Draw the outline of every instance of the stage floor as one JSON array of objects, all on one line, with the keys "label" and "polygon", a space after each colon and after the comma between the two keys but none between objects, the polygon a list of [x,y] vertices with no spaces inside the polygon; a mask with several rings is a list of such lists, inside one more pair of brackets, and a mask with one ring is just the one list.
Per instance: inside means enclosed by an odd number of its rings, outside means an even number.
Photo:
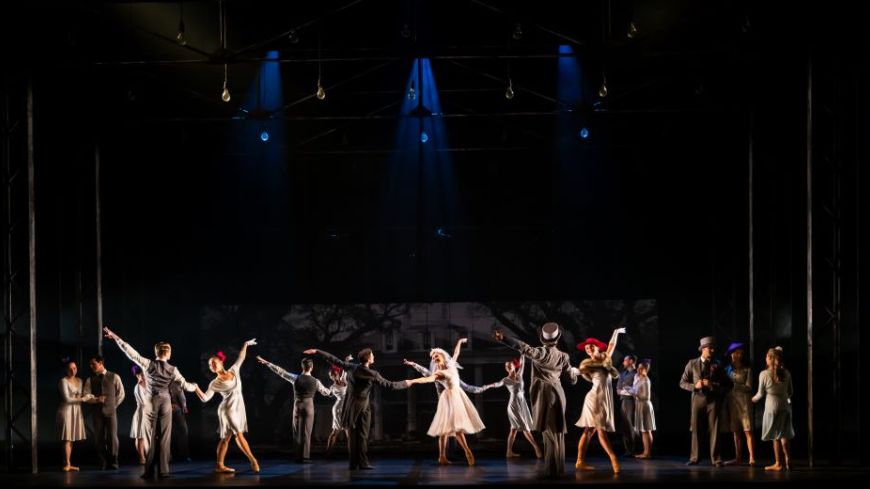
[{"label": "stage floor", "polygon": [[623,460],[621,474],[614,476],[605,458],[589,459],[598,469],[591,472],[574,472],[573,461],[567,466],[568,476],[562,481],[541,481],[536,478],[538,462],[530,458],[507,460],[503,458],[486,457],[479,459],[477,467],[469,467],[458,461],[452,466],[438,466],[434,458],[395,458],[377,457],[372,460],[375,470],[349,472],[346,460],[315,460],[310,464],[293,463],[286,460],[261,459],[261,473],[253,474],[246,463],[234,459],[231,464],[239,472],[229,475],[213,474],[213,462],[200,461],[172,464],[171,478],[157,481],[145,481],[139,477],[143,470],[138,466],[125,466],[116,471],[101,471],[83,466],[81,472],[65,473],[57,469],[46,469],[38,474],[0,474],[0,483],[3,487],[18,486],[117,487],[150,485],[204,487],[224,486],[229,487],[261,485],[290,486],[340,485],[344,486],[417,485],[538,485],[589,483],[593,484],[668,485],[734,486],[734,484],[782,483],[831,487],[846,481],[868,480],[870,472],[867,468],[813,468],[797,465],[790,472],[772,473],[757,467],[726,467],[716,468],[703,464],[686,468],[683,459],[663,458],[648,460]]}]

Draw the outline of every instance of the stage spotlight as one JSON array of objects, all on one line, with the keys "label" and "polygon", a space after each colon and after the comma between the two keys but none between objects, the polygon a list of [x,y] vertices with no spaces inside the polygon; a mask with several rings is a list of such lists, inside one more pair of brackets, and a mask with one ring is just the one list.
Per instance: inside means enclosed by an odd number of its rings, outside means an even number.
[{"label": "stage spotlight", "polygon": [[588,139],[589,135],[590,134],[588,129],[586,127],[582,127],[579,132],[579,137],[582,139]]},{"label": "stage spotlight", "polygon": [[260,134],[260,140],[264,142],[268,142],[270,138],[270,136],[269,132],[265,129],[264,128]]},{"label": "stage spotlight", "polygon": [[288,40],[293,44],[297,44],[299,41],[299,37],[295,29],[291,29],[288,33]]},{"label": "stage spotlight", "polygon": [[421,130],[420,140],[422,143],[426,143],[429,141],[429,137],[428,133],[424,130],[422,132]]},{"label": "stage spotlight", "polygon": [[317,99],[321,100],[325,100],[326,94],[325,89],[322,87],[320,78],[319,80],[318,78],[316,94]]},{"label": "stage spotlight", "polygon": [[627,37],[630,39],[634,39],[637,36],[638,32],[637,25],[632,21],[629,26],[627,33]]},{"label": "stage spotlight", "polygon": [[414,80],[411,80],[410,85],[410,87],[408,91],[407,96],[409,100],[414,100],[416,99],[416,95],[415,84]]},{"label": "stage spotlight", "polygon": [[505,92],[505,98],[509,100],[513,99],[515,95],[514,89],[513,89],[512,85],[512,81],[509,77],[509,82]]},{"label": "stage spotlight", "polygon": [[514,26],[514,29],[512,34],[512,38],[517,41],[521,39],[523,35],[522,27],[520,23],[516,23]]},{"label": "stage spotlight", "polygon": [[602,75],[602,83],[598,91],[598,94],[600,98],[605,98],[608,94],[608,89],[607,85],[606,76]]},{"label": "stage spotlight", "polygon": [[402,37],[406,39],[410,38],[412,33],[409,26],[406,22],[405,25],[404,23],[400,32]]}]

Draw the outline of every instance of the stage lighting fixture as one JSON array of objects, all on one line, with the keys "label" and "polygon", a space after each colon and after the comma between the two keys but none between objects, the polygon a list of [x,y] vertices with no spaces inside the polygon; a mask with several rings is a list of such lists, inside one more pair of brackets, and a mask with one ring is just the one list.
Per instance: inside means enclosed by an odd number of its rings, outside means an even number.
[{"label": "stage lighting fixture", "polygon": [[425,131],[421,131],[420,139],[422,143],[426,143],[429,141],[429,137],[428,133],[424,130]]},{"label": "stage lighting fixture", "polygon": [[270,138],[270,136],[269,132],[265,129],[264,128],[260,134],[260,137],[261,141],[266,142],[268,142]]},{"label": "stage lighting fixture", "polygon": [[412,33],[409,26],[406,22],[405,25],[404,23],[400,32],[402,37],[406,39],[410,38]]},{"label": "stage lighting fixture", "polygon": [[607,85],[606,76],[602,74],[602,83],[598,91],[598,94],[600,98],[605,98],[608,94],[608,89]]},{"label": "stage lighting fixture", "polygon": [[319,79],[318,78],[317,85],[316,96],[318,100],[323,100],[326,98],[326,94],[325,90],[321,84],[321,80]]},{"label": "stage lighting fixture", "polygon": [[588,139],[589,135],[589,130],[585,127],[584,127],[580,129],[579,133],[579,137],[582,139]]},{"label": "stage lighting fixture", "polygon": [[637,25],[632,21],[629,26],[627,33],[627,37],[630,39],[634,39],[637,36],[638,32]]},{"label": "stage lighting fixture", "polygon": [[177,42],[182,46],[186,46],[187,42],[185,36],[185,25],[182,19],[179,23],[178,31],[176,37]]},{"label": "stage lighting fixture", "polygon": [[521,39],[523,35],[522,27],[520,23],[516,23],[514,26],[514,29],[512,34],[512,38],[517,41]]},{"label": "stage lighting fixture", "polygon": [[407,96],[409,100],[414,100],[416,99],[416,95],[415,84],[414,80],[411,80],[410,85],[410,87],[408,91]]},{"label": "stage lighting fixture", "polygon": [[295,29],[291,29],[288,33],[288,39],[291,43],[296,44],[299,42],[299,38],[296,30]]},{"label": "stage lighting fixture", "polygon": [[513,99],[515,95],[515,93],[512,85],[512,81],[509,77],[509,82],[505,92],[505,98],[509,100]]},{"label": "stage lighting fixture", "polygon": [[227,66],[225,63],[224,69],[224,73],[223,88],[221,98],[224,102],[228,102],[232,99],[227,85]]}]

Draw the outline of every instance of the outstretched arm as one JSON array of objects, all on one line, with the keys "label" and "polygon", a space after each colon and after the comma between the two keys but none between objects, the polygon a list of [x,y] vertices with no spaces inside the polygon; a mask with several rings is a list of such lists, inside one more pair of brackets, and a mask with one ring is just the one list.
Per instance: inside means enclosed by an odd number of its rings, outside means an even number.
[{"label": "outstretched arm", "polygon": [[108,327],[104,327],[103,330],[106,338],[109,339],[114,340],[121,350],[129,359],[140,367],[144,372],[149,368],[151,361],[141,355],[133,348],[125,342],[112,331]]},{"label": "outstretched arm", "polygon": [[315,349],[307,349],[303,351],[303,354],[308,355],[315,355],[319,356],[326,361],[339,366],[345,369],[352,369],[356,365],[350,361],[340,359],[329,353],[321,350]]},{"label": "outstretched arm", "polygon": [[257,345],[256,339],[250,339],[243,344],[240,351],[236,361],[230,369],[238,371],[238,370],[246,359],[247,349],[250,346]]},{"label": "outstretched arm", "polygon": [[520,364],[518,370],[518,378],[522,378],[524,372],[525,364],[525,357],[521,355],[520,360]]},{"label": "outstretched arm", "polygon": [[263,358],[257,355],[257,361],[261,364],[267,366],[270,370],[283,379],[293,384],[294,384],[297,378],[298,378],[298,374],[291,373],[276,365],[269,362]]},{"label": "outstretched arm", "polygon": [[481,387],[482,391],[485,391],[490,389],[499,388],[504,386],[504,379],[501,380],[490,384],[487,384]]},{"label": "outstretched arm", "polygon": [[412,368],[423,376],[427,376],[431,375],[430,370],[416,363],[406,359],[404,359],[403,362],[406,366],[408,366]]},{"label": "outstretched arm", "polygon": [[457,342],[454,349],[453,358],[452,358],[454,362],[458,362],[459,354],[460,356],[461,347],[463,344],[467,342],[467,338],[460,338]]},{"label": "outstretched arm", "polygon": [[618,328],[614,330],[611,338],[608,344],[607,349],[605,353],[607,358],[610,359],[617,343],[618,335],[626,332],[626,328],[622,327],[623,328]]},{"label": "outstretched arm", "polygon": [[439,377],[438,373],[424,377],[421,377],[404,381],[409,385],[418,384],[430,383],[435,382]]},{"label": "outstretched arm", "polygon": [[197,396],[203,403],[207,402],[212,399],[215,393],[216,392],[209,387],[207,391],[204,394],[199,387],[200,386],[196,386],[195,391]]},{"label": "outstretched arm", "polygon": [[334,397],[333,394],[330,389],[325,387],[317,378],[316,380],[316,387],[318,391],[322,396],[329,397]]}]

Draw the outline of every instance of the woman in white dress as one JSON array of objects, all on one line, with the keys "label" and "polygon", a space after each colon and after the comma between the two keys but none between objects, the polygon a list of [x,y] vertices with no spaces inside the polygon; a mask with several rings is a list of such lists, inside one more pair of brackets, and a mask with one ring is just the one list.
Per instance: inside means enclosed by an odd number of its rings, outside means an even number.
[{"label": "woman in white dress", "polygon": [[58,426],[60,439],[63,443],[65,460],[63,471],[80,471],[79,467],[71,465],[72,446],[73,442],[86,439],[85,427],[82,413],[81,404],[94,396],[83,396],[83,381],[77,377],[77,364],[67,357],[63,361],[65,368],[65,376],[60,380],[58,385],[61,401],[57,411],[56,418]]},{"label": "woman in white dress", "polygon": [[[341,422],[341,412],[348,385],[347,380],[347,374],[345,370],[335,365],[332,365],[329,372],[329,376],[332,382],[329,388],[330,392],[336,399],[332,408],[332,430],[328,438],[326,455],[329,455],[340,434],[345,433],[346,440],[348,438],[346,429]],[[349,356],[345,361],[351,361],[353,357]]]},{"label": "woman in white dress", "polygon": [[463,449],[469,466],[475,465],[475,459],[466,441],[465,434],[477,433],[485,428],[474,406],[464,391],[460,388],[458,368],[461,368],[457,362],[462,344],[466,343],[468,338],[462,338],[456,344],[453,357],[441,348],[432,349],[430,354],[431,362],[430,370],[434,375],[408,380],[408,384],[419,384],[437,382],[441,384],[443,388],[440,394],[436,412],[427,434],[433,437],[437,437],[439,442],[439,464],[444,465],[449,464],[446,454],[448,437],[454,437]]},{"label": "woman in white dress", "polygon": [[625,332],[625,328],[617,328],[613,333],[608,345],[594,338],[588,338],[583,342],[577,345],[578,349],[586,352],[589,357],[581,362],[579,372],[582,377],[592,383],[592,387],[585,397],[581,415],[575,426],[585,429],[578,444],[578,455],[575,468],[583,470],[593,470],[594,467],[584,462],[589,445],[596,432],[600,443],[610,459],[614,473],[619,473],[620,465],[607,437],[607,432],[615,432],[612,379],[619,377],[619,373],[612,364],[611,356],[616,345],[618,335]]},{"label": "woman in white dress", "polygon": [[221,394],[222,400],[217,411],[219,423],[218,432],[220,439],[218,443],[215,473],[232,473],[236,471],[225,465],[225,458],[231,438],[235,438],[236,444],[249,460],[254,473],[261,471],[258,464],[252,453],[244,434],[248,429],[240,375],[239,371],[246,357],[247,348],[257,344],[254,338],[244,343],[234,364],[228,369],[224,368],[226,357],[221,351],[209,359],[209,368],[215,375],[208,388],[204,394],[198,387],[196,393],[202,402],[207,402],[217,393]]},{"label": "woman in white dress", "polygon": [[134,442],[139,458],[139,464],[144,465],[146,461],[146,454],[152,440],[151,426],[150,419],[152,408],[151,392],[147,385],[145,376],[140,367],[134,365],[131,370],[138,381],[134,389],[134,396],[136,403],[136,407],[131,424],[130,435]]},{"label": "woman in white dress", "polygon": [[639,362],[633,384],[630,390],[635,399],[635,428],[641,435],[644,449],[642,454],[635,455],[635,458],[643,459],[647,459],[651,458],[651,448],[653,440],[653,436],[652,432],[656,430],[654,410],[651,400],[651,382],[648,375],[651,365],[651,359],[644,359]]},{"label": "woman in white dress", "polygon": [[525,360],[522,356],[517,359],[505,362],[505,369],[508,375],[498,382],[486,385],[481,388],[485,391],[494,388],[504,387],[508,389],[510,396],[507,406],[507,415],[511,426],[507,441],[506,458],[512,458],[520,456],[512,450],[518,432],[522,432],[534,449],[537,458],[542,458],[542,453],[534,437],[531,433],[532,427],[532,420],[530,411],[524,395],[524,382],[523,377]]}]

